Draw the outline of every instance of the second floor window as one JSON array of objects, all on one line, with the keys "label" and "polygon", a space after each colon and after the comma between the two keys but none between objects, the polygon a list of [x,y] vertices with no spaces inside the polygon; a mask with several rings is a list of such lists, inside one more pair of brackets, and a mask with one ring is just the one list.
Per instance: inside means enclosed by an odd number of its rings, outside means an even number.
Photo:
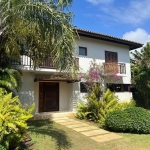
[{"label": "second floor window", "polygon": [[87,56],[87,48],[85,47],[79,47],[79,55],[86,56]]},{"label": "second floor window", "polygon": [[117,52],[105,51],[105,62],[108,63],[118,63],[118,56]]}]

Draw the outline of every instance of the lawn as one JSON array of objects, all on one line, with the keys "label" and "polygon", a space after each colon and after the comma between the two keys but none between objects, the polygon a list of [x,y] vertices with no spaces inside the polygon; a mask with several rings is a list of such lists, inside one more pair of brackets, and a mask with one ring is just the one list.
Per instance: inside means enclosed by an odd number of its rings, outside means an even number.
[{"label": "lawn", "polygon": [[[106,142],[102,143],[95,142],[95,141],[90,139],[90,138],[83,135],[75,131],[64,126],[54,122],[50,120],[42,120],[40,121],[31,121],[27,124],[29,124],[29,133],[32,138],[32,142],[34,143],[34,150],[136,150],[149,150],[150,148],[150,135],[144,135],[119,133],[123,138]],[[89,124],[93,125],[93,122]]]}]

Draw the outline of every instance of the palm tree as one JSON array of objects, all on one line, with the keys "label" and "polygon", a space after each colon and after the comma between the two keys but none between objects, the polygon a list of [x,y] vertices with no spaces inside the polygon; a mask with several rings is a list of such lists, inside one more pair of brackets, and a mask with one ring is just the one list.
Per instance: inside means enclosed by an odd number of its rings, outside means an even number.
[{"label": "palm tree", "polygon": [[0,87],[1,87],[10,92],[16,93],[15,92],[19,90],[20,90],[22,82],[21,72],[19,71],[18,70],[5,68],[5,69],[0,68]]},{"label": "palm tree", "polygon": [[14,0],[1,0],[0,7],[0,15],[1,13],[0,20],[0,50],[4,50],[11,58],[20,59],[20,50],[26,51],[27,55],[29,55],[33,61],[35,67],[40,66],[41,62],[46,58],[52,55],[53,57],[53,62],[57,64],[57,68],[63,70],[73,68],[75,60],[73,56],[74,52],[74,44],[75,46],[74,37],[74,27],[72,24],[72,13],[68,12],[68,10],[72,3],[72,0]]}]

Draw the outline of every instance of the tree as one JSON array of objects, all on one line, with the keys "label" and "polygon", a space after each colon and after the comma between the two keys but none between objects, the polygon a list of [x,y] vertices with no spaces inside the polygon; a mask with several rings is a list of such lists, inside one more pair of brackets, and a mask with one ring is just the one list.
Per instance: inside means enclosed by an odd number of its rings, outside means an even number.
[{"label": "tree", "polygon": [[35,68],[41,65],[42,61],[48,57],[53,55],[53,61],[58,69],[63,70],[67,70],[65,69],[71,70],[75,65],[75,60],[73,56],[74,52],[74,27],[72,24],[72,13],[68,12],[68,10],[72,3],[72,0],[14,0],[1,0],[0,7],[1,16],[0,29],[1,33],[0,34],[0,51],[4,52],[7,56],[12,58],[16,60],[20,60],[20,53],[22,52],[29,56],[33,61]]},{"label": "tree", "polygon": [[15,93],[16,91],[20,90],[22,83],[22,79],[21,74],[18,70],[5,68],[5,69],[0,68],[0,87],[3,88],[9,92],[13,92],[15,96],[17,94]]},{"label": "tree", "polygon": [[134,85],[137,91],[138,97],[135,98],[139,105],[145,107],[145,108],[149,108],[150,106],[150,43],[146,43],[148,44],[140,51],[142,52],[136,51],[133,53],[133,59],[131,59],[131,68],[132,82]]}]

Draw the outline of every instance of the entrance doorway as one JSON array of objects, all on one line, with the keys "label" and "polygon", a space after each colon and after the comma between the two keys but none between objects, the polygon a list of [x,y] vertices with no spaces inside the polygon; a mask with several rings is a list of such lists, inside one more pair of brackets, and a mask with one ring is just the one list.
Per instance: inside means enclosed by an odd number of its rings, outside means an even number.
[{"label": "entrance doorway", "polygon": [[59,111],[59,83],[49,82],[40,82],[39,85],[39,112],[44,112]]}]

